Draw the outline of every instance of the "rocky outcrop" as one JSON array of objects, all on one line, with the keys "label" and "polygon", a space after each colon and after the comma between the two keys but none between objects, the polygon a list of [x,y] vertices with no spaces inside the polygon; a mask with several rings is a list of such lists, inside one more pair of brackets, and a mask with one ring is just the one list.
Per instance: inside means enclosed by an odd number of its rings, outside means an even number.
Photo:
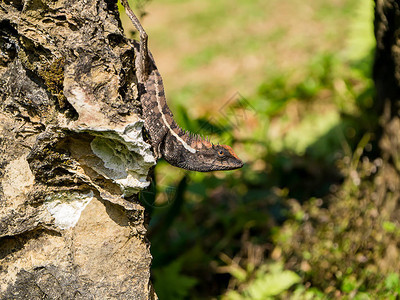
[{"label": "rocky outcrop", "polygon": [[116,2],[103,0],[74,1],[70,0],[8,0],[0,2],[0,251],[0,299],[152,299],[156,297],[151,288],[150,279],[151,256],[147,239],[144,208],[138,200],[137,193],[149,185],[147,174],[156,161],[142,135],[142,121],[138,118],[139,106],[133,62],[136,44],[125,37],[120,23]]}]

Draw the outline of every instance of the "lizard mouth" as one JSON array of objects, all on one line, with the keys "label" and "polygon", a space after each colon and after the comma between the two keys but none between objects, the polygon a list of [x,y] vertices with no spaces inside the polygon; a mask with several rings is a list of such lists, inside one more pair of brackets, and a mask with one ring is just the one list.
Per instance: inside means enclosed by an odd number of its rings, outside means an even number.
[{"label": "lizard mouth", "polygon": [[224,163],[218,164],[214,166],[213,171],[223,171],[239,169],[239,168],[243,167],[244,163],[240,160],[235,160],[234,162],[230,161],[228,162],[230,163]]},{"label": "lizard mouth", "polygon": [[227,169],[224,170],[232,170],[242,168],[244,164],[242,161],[239,161],[234,165],[229,166]]},{"label": "lizard mouth", "polygon": [[186,169],[192,171],[202,172],[219,171],[226,171],[238,169],[242,167],[243,167],[244,163],[240,160],[236,160],[235,162],[230,161],[228,164],[228,162],[224,163],[214,163],[212,166],[208,165],[198,165],[194,167],[188,164],[184,161],[177,165],[178,167]]}]

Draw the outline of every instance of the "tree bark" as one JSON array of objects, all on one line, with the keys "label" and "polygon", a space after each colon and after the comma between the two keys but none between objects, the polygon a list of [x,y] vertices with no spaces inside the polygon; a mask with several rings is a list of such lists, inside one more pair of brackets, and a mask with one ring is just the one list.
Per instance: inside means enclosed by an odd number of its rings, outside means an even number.
[{"label": "tree bark", "polygon": [[390,163],[400,173],[400,73],[400,5],[398,0],[375,0],[375,35],[377,43],[375,58],[374,70],[373,74],[376,88],[376,94],[375,109],[381,117],[380,121],[381,129],[380,147],[382,152],[382,158]]},{"label": "tree bark", "polygon": [[155,162],[149,146],[142,138],[142,122],[137,115],[139,108],[137,97],[136,78],[132,64],[137,44],[124,37],[116,2],[111,0],[2,0],[0,4],[0,209],[0,299],[152,299],[156,297],[150,285],[151,256],[147,239],[144,208],[138,201],[137,193],[148,185],[147,172]]}]

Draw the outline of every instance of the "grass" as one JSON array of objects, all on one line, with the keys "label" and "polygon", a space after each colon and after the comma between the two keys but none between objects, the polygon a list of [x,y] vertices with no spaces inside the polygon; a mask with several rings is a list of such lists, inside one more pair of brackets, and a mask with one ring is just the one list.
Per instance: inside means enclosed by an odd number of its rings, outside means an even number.
[{"label": "grass", "polygon": [[[171,106],[192,102],[187,106],[193,118],[216,108],[216,104],[221,103],[237,91],[247,95],[254,93],[260,83],[274,77],[277,69],[283,74],[292,69],[301,69],[316,53],[325,51],[334,43],[339,50],[344,47],[344,41],[340,39],[345,33],[346,28],[335,26],[334,21],[343,22],[347,17],[336,12],[338,19],[327,18],[327,20],[307,22],[319,13],[314,12],[327,6],[321,1],[313,1],[312,6],[317,5],[315,9],[296,0],[290,5],[276,1],[241,1],[237,3],[225,0],[218,1],[186,1],[182,2],[154,1],[146,8],[150,13],[144,20],[144,24],[149,32],[151,47],[165,80],[166,89],[170,99]],[[326,36],[324,28],[336,28],[336,36]],[[179,94],[182,89],[191,91],[184,100]],[[336,6],[340,9],[343,5],[347,11],[346,1],[341,1]],[[196,103],[208,104],[206,109],[201,105]],[[192,87],[196,82],[196,89],[186,87]]]}]

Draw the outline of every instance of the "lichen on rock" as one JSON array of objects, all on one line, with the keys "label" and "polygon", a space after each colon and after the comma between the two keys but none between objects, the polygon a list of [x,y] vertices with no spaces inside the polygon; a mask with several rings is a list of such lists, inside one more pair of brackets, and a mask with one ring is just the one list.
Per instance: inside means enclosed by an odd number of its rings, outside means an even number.
[{"label": "lichen on rock", "polygon": [[78,222],[82,212],[93,198],[93,192],[89,191],[88,193],[66,192],[62,192],[58,194],[53,194],[45,198],[44,206],[54,219],[55,226],[61,229],[68,229],[74,227]]}]

